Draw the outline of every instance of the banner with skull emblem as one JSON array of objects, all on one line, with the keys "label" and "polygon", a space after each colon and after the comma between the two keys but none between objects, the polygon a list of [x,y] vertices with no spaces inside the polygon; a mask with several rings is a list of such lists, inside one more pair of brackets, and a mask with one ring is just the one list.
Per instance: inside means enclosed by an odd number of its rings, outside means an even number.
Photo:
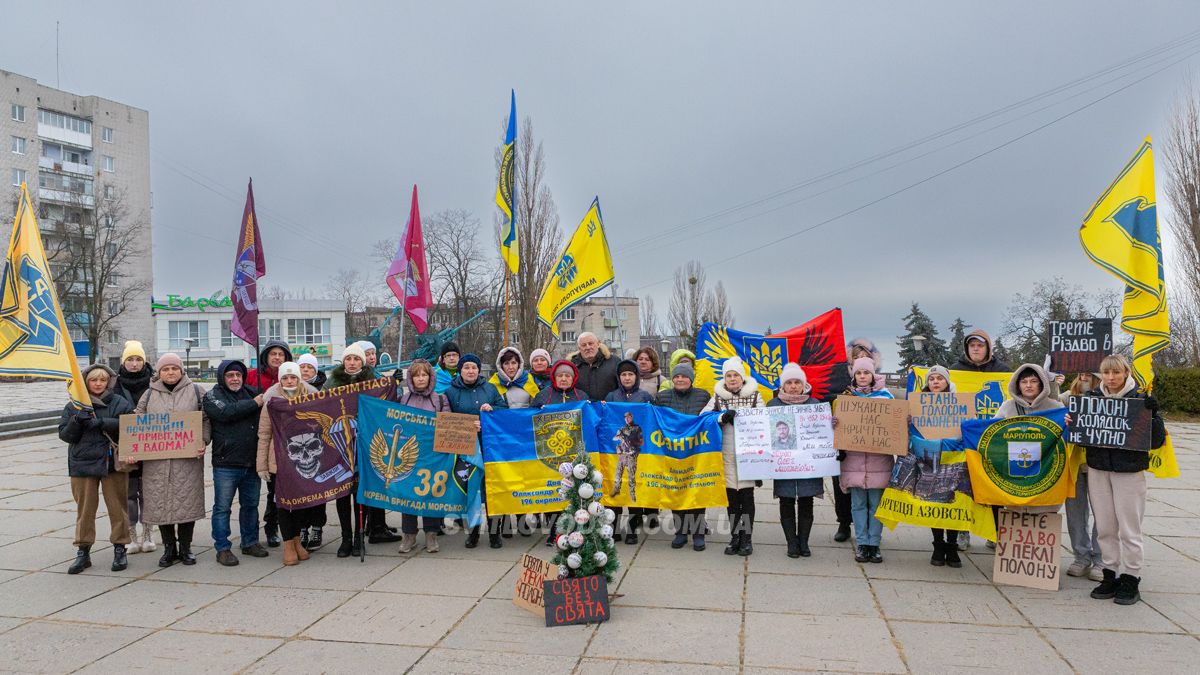
[{"label": "banner with skull emblem", "polygon": [[359,396],[391,400],[395,399],[395,382],[390,376],[307,394],[290,400],[280,397],[271,399],[267,406],[272,425],[273,447],[277,464],[276,485],[276,503],[279,507],[294,510],[323,504],[349,494],[353,488],[355,473],[355,453]]}]

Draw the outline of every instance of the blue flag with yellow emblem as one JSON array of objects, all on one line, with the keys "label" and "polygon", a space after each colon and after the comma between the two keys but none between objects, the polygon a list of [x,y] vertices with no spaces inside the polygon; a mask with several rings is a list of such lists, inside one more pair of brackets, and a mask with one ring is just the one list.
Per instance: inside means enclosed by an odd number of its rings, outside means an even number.
[{"label": "blue flag with yellow emblem", "polygon": [[436,414],[369,396],[363,396],[359,398],[357,422],[357,465],[359,469],[357,496],[359,503],[423,517],[464,517],[471,528],[482,521],[480,493],[482,478],[478,455],[466,456],[434,451],[433,444]]},{"label": "blue flag with yellow emblem", "polygon": [[0,375],[29,376],[65,380],[72,405],[78,410],[91,410],[92,406],[57,295],[26,185],[22,184],[18,208],[0,282]]}]

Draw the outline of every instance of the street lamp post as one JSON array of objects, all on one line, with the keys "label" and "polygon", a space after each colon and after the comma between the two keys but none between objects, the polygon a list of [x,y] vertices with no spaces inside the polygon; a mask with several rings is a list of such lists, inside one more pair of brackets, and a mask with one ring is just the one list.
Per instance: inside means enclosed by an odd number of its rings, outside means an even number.
[{"label": "street lamp post", "polygon": [[664,336],[660,343],[660,355],[665,357],[670,347],[670,340]]},{"label": "street lamp post", "polygon": [[185,346],[185,373],[188,373],[190,377],[190,354],[190,350],[194,347],[198,345],[199,340],[196,338],[184,338]]},{"label": "street lamp post", "polygon": [[913,335],[911,338],[915,352],[914,357],[916,359],[920,359],[922,363],[915,363],[912,365],[929,365],[922,362],[925,360],[922,356],[924,346],[927,340],[926,336],[920,335]]}]

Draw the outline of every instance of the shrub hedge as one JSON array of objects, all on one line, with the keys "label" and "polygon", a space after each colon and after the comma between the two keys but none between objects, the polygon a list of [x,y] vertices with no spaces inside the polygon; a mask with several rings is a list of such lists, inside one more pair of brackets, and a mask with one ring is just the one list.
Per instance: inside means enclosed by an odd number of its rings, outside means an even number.
[{"label": "shrub hedge", "polygon": [[1155,370],[1155,376],[1153,393],[1160,403],[1161,408],[1166,411],[1193,414],[1200,414],[1200,368],[1160,368]]}]

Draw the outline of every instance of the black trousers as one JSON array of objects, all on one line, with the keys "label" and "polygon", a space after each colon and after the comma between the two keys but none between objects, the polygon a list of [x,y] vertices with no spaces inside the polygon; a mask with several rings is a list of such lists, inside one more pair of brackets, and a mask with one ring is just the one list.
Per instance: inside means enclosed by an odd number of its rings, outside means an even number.
[{"label": "black trousers", "polygon": [[[656,512],[656,509],[646,508],[628,507],[629,515],[626,525],[628,531],[636,533],[643,523],[645,515]],[[621,523],[621,517],[625,509],[622,507],[611,507],[617,517],[617,523]]]},{"label": "black trousers", "polygon": [[340,526],[344,536],[355,531],[354,526],[355,522],[352,508],[350,495],[346,495],[336,500],[336,508]]},{"label": "black trousers", "polygon": [[159,525],[160,537],[165,546],[177,543],[183,546],[190,546],[193,537],[195,521],[176,524],[166,525]]},{"label": "black trousers", "polygon": [[278,509],[278,522],[281,538],[285,540],[289,540],[297,538],[303,530],[311,526],[316,513],[324,510],[324,505],[293,510],[283,509]]},{"label": "black trousers", "polygon": [[956,544],[959,531],[950,529],[931,528],[932,535],[935,543],[947,543]]},{"label": "black trousers", "polygon": [[728,511],[732,535],[751,533],[755,514],[754,493],[754,487],[737,489],[727,487]]},{"label": "black trousers", "polygon": [[851,498],[849,494],[841,491],[839,477],[833,476],[833,486],[836,520],[840,526],[850,526],[853,521],[851,510]]},{"label": "black trousers", "polygon": [[278,510],[275,501],[275,495],[276,481],[275,474],[272,473],[267,483],[267,490],[266,505],[264,515],[264,531],[268,534],[272,534],[278,531],[278,518],[277,514]]}]

